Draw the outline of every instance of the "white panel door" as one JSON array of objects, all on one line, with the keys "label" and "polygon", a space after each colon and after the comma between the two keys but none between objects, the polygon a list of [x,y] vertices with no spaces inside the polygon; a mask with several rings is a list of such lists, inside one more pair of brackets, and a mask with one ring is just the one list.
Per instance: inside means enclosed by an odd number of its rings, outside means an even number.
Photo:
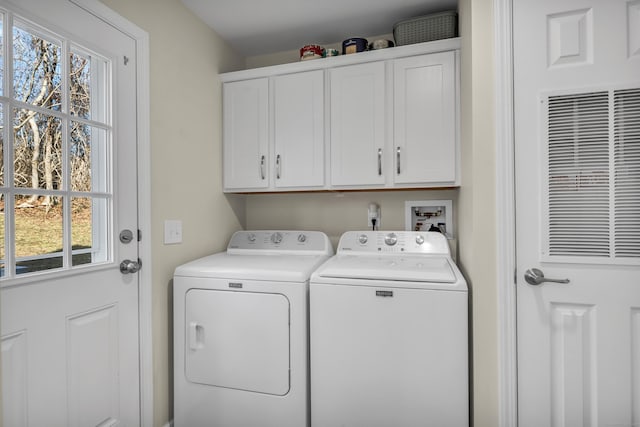
[{"label": "white panel door", "polygon": [[[123,259],[138,261],[137,229],[136,45],[133,39],[67,0],[0,1],[2,16],[5,84],[0,95],[2,110],[3,171],[1,181],[4,225],[0,231],[2,368],[3,422],[5,426],[135,426],[140,424],[140,398],[138,338],[138,274],[122,274],[118,266]],[[22,182],[22,153],[41,144],[46,155],[31,157],[41,163],[31,171],[35,181]],[[132,230],[129,243],[119,241],[119,231]],[[41,249],[53,238],[53,250]],[[24,243],[36,235],[36,246]],[[33,223],[23,223],[31,211]],[[49,165],[57,172],[47,174]]]},{"label": "white panel door", "polygon": [[267,77],[244,81],[225,83],[223,87],[223,137],[224,190],[261,189],[269,187],[270,170],[269,166],[268,85]]},{"label": "white panel door", "polygon": [[[640,91],[632,89],[640,87],[640,2],[620,0],[544,0],[540,1],[513,1],[517,240],[518,408],[520,426],[630,426],[640,424],[640,163]],[[527,270],[552,279],[569,279],[568,283],[529,284],[524,277]]]},{"label": "white panel door", "polygon": [[279,188],[312,187],[322,187],[324,183],[324,72],[320,70],[277,76],[273,78],[274,105],[273,114],[274,128],[275,186]]},{"label": "white panel door", "polygon": [[457,177],[456,164],[456,91],[455,52],[451,51],[402,59],[394,60],[394,147],[396,151],[394,157],[394,183],[401,184],[436,183],[454,183]]},{"label": "white panel door", "polygon": [[386,128],[385,65],[383,61],[330,69],[331,123],[331,185],[336,186],[379,186],[385,183],[384,145]]}]

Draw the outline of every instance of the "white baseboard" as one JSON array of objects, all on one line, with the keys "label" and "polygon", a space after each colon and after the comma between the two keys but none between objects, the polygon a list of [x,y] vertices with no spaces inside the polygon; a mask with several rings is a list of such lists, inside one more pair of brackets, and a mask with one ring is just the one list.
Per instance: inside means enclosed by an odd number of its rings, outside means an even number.
[{"label": "white baseboard", "polygon": [[164,427],[173,427],[173,420],[170,421],[163,426]]}]

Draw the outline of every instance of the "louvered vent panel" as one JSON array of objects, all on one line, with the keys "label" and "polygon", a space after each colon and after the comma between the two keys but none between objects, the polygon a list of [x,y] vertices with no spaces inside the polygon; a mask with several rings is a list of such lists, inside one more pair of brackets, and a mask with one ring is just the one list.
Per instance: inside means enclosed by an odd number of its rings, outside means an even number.
[{"label": "louvered vent panel", "polygon": [[610,164],[609,143],[609,122],[608,91],[548,97],[548,210],[549,219],[548,242],[549,256],[607,257],[610,255],[610,194],[609,168]]},{"label": "louvered vent panel", "polygon": [[614,238],[615,256],[621,258],[640,258],[640,89],[614,91],[614,170],[615,192],[614,209],[615,213],[614,230]]}]

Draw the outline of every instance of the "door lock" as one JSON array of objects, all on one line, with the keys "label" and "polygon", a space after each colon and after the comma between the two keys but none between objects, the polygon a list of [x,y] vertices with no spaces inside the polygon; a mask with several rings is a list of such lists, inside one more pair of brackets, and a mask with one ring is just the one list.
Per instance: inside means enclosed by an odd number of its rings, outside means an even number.
[{"label": "door lock", "polygon": [[133,233],[130,229],[125,229],[120,232],[119,237],[119,241],[120,239],[121,243],[126,244],[130,243],[133,239]]}]

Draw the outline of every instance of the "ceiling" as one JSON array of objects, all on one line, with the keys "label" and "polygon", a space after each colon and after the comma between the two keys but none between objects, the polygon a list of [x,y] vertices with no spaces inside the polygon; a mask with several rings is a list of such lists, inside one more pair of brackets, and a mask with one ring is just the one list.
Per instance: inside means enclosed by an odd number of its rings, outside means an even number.
[{"label": "ceiling", "polygon": [[457,9],[457,0],[267,0],[180,0],[211,27],[239,53],[244,56],[252,56],[298,49],[307,44],[326,44],[335,43],[351,37],[367,37],[392,33],[394,23],[406,19],[430,13]]}]

